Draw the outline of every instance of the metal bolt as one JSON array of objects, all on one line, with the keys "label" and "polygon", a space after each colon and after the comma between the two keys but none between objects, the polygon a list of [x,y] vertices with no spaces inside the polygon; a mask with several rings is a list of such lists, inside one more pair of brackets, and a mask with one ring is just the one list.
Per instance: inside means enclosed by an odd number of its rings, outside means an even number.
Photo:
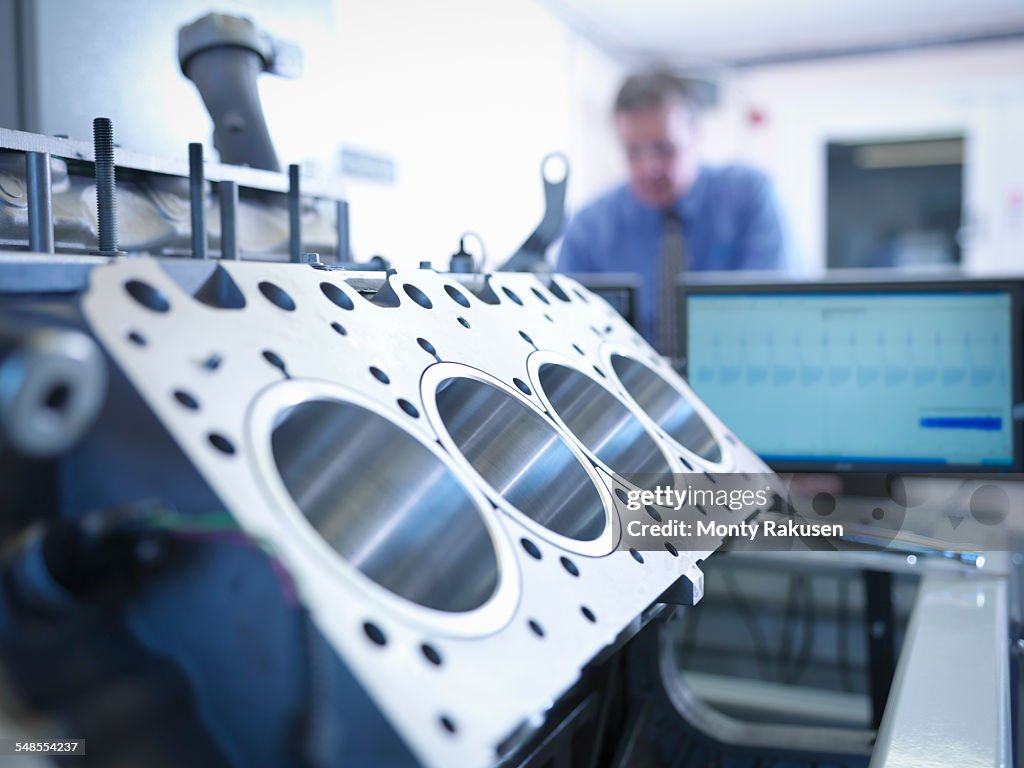
[{"label": "metal bolt", "polygon": [[341,264],[345,264],[351,260],[350,249],[349,214],[348,203],[339,199],[336,203],[337,254],[336,252],[337,261]]},{"label": "metal bolt", "polygon": [[289,225],[289,249],[291,263],[301,263],[301,199],[299,166],[291,163],[288,167],[288,178],[289,182],[288,193]]},{"label": "metal bolt", "polygon": [[117,219],[116,212],[114,147],[112,121],[108,118],[98,117],[93,120],[94,162],[97,204],[98,238],[100,255],[112,256],[117,254]]},{"label": "metal bolt", "polygon": [[205,217],[205,186],[203,158],[203,144],[194,142],[189,144],[189,171],[192,257],[196,259],[207,259],[207,243]]},{"label": "metal bolt", "polygon": [[237,183],[233,181],[221,180],[218,185],[220,202],[221,230],[221,259],[239,260],[240,255],[237,237],[237,215],[239,200]]}]

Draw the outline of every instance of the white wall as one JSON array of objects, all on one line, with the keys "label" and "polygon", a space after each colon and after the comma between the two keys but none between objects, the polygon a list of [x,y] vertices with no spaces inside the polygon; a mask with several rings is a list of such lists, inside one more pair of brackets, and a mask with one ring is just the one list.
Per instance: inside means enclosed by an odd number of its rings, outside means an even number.
[{"label": "white wall", "polygon": [[611,110],[615,94],[626,72],[622,65],[576,37],[570,49],[569,69],[570,85],[570,140],[568,152],[572,166],[572,175],[567,194],[567,207],[572,211],[577,210],[611,185],[622,181],[626,172],[623,154],[614,134]]},{"label": "white wall", "polygon": [[[889,139],[955,132],[966,135],[964,222],[970,225],[963,244],[965,266],[977,272],[1024,271],[1024,43],[1008,43],[955,47],[757,68],[733,72],[723,80],[723,104],[717,119],[720,131],[705,131],[709,152],[716,157],[736,156],[766,169],[775,179],[798,245],[808,266],[815,270],[825,265],[825,144],[832,140]],[[748,117],[753,108],[765,115],[763,124],[754,127]]]},{"label": "white wall", "polygon": [[[399,0],[336,0],[339,67],[333,92],[338,140],[346,146],[394,159],[398,176],[394,185],[349,177],[344,186],[351,205],[353,248],[358,259],[381,253],[399,267],[427,259],[443,265],[457,246],[460,233],[468,228],[479,232],[486,242],[492,267],[507,258],[533,230],[544,213],[540,163],[547,152],[590,146],[578,118],[588,110],[575,106],[581,101],[589,105],[594,88],[607,87],[601,66],[612,67],[603,56],[573,34],[533,0],[508,0],[499,6],[467,0],[441,0],[422,4]],[[579,177],[587,178],[581,153],[573,150],[569,197],[578,196]],[[466,246],[476,254],[474,242]]]}]

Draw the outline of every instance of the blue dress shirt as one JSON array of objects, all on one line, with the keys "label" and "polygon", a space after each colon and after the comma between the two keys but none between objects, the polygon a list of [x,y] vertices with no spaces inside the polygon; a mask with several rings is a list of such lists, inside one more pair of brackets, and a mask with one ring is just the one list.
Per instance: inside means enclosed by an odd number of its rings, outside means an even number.
[{"label": "blue dress shirt", "polygon": [[[771,183],[763,173],[747,166],[730,165],[718,167],[702,167],[690,191],[676,202],[674,209],[681,218],[688,262],[690,271],[786,269],[789,264],[783,221]],[[658,295],[659,258],[665,212],[648,207],[636,199],[628,183],[612,190],[577,213],[570,222],[565,232],[557,264],[559,272],[636,272],[641,276],[636,315],[638,330],[648,341],[654,341]]]}]

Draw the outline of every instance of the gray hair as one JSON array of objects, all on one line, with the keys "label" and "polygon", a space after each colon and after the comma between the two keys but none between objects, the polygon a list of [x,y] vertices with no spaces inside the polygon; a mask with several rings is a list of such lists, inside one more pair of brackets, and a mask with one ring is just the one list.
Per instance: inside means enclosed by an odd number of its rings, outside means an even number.
[{"label": "gray hair", "polygon": [[649,73],[634,74],[627,77],[621,86],[615,98],[613,111],[616,115],[650,109],[658,108],[677,102],[687,109],[693,119],[699,114],[701,103],[700,95],[692,82],[666,71],[654,71]]}]

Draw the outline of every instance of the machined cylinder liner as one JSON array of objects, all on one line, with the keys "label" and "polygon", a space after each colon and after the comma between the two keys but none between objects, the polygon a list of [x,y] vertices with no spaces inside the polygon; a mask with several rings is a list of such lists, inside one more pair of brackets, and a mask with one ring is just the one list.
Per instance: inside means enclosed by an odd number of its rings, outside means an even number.
[{"label": "machined cylinder liner", "polygon": [[316,532],[345,561],[381,587],[420,606],[446,612],[466,612],[482,607],[495,594],[501,573],[493,536],[482,517],[480,508],[453,467],[418,439],[386,418],[355,403],[315,396],[281,408],[275,417],[270,439],[273,461],[289,497]]},{"label": "machined cylinder liner", "polygon": [[441,364],[430,368],[424,378],[424,398],[451,447],[504,505],[550,532],[569,540],[565,545],[588,554],[603,554],[611,549],[610,500],[589,460],[558,427],[524,396],[492,377],[464,366]]},{"label": "machined cylinder liner", "polygon": [[614,352],[611,357],[612,369],[628,394],[638,406],[673,439],[689,451],[711,462],[719,462],[722,458],[722,451],[714,435],[693,405],[681,391],[672,385],[659,373],[637,359]]}]

